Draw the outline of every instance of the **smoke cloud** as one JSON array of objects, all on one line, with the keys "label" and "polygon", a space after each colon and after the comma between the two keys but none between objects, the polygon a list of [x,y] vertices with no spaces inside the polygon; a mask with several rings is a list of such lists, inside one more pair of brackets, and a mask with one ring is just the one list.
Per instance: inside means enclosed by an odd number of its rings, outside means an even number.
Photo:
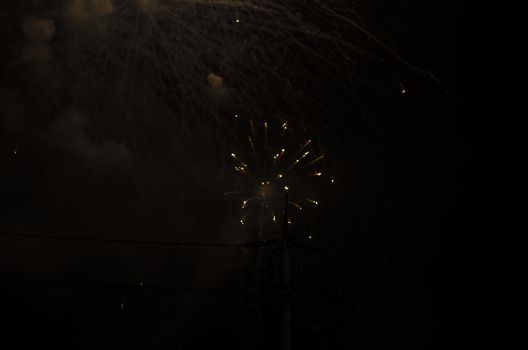
[{"label": "smoke cloud", "polygon": [[24,33],[25,38],[29,41],[47,41],[51,40],[54,34],[55,30],[55,24],[53,20],[45,19],[41,19],[34,17],[29,17],[23,21],[22,25],[22,29]]},{"label": "smoke cloud", "polygon": [[22,30],[26,39],[29,43],[22,49],[22,60],[24,63],[37,62],[43,62],[49,60],[52,56],[52,50],[46,42],[50,41],[52,39],[55,32],[55,24],[53,20],[47,19],[42,19],[32,16],[24,20],[22,24]]},{"label": "smoke cloud", "polygon": [[140,8],[146,11],[155,8],[158,4],[158,0],[137,0],[137,2]]},{"label": "smoke cloud", "polygon": [[92,140],[86,132],[87,120],[76,111],[71,111],[62,119],[55,123],[53,130],[53,134],[61,147],[79,157],[88,165],[93,168],[100,169],[105,169],[124,166],[132,159],[131,154],[126,146],[113,140],[105,140],[99,143]]},{"label": "smoke cloud", "polygon": [[106,17],[114,12],[114,7],[111,0],[71,0],[69,5],[68,12],[70,18],[79,23],[88,22],[96,22]]},{"label": "smoke cloud", "polygon": [[212,97],[217,103],[220,102],[225,97],[226,93],[226,89],[224,85],[223,78],[218,75],[214,73],[210,73],[207,78],[211,91]]}]

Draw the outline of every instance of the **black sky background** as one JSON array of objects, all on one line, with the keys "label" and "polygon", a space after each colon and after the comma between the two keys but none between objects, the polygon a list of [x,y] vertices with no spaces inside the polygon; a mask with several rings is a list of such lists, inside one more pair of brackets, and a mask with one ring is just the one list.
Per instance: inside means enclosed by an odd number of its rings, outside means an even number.
[{"label": "black sky background", "polygon": [[[240,270],[237,249],[230,247],[199,247],[35,238],[8,234],[13,233],[92,237],[104,239],[176,242],[241,243],[233,229],[232,204],[222,196],[221,179],[205,184],[182,171],[183,182],[173,183],[171,171],[179,172],[153,157],[139,184],[129,170],[88,167],[70,154],[27,132],[15,158],[12,147],[19,141],[11,131],[1,129],[0,280],[3,325],[2,338],[10,348],[29,348],[45,344],[56,348],[191,349],[215,348],[246,349],[253,336],[251,294],[239,292],[245,282]],[[464,178],[470,153],[462,117],[457,114],[460,96],[457,67],[462,5],[458,2],[425,2],[412,11],[406,3],[377,1],[365,3],[384,32],[388,33],[403,57],[420,67],[426,67],[445,83],[450,92],[426,76],[400,68],[397,72],[405,87],[405,95],[393,80],[379,90],[357,86],[357,98],[364,113],[360,120],[351,117],[348,132],[355,150],[338,154],[337,166],[343,169],[336,178],[337,187],[325,187],[324,200],[313,224],[314,244],[333,253],[332,257],[298,249],[294,250],[293,339],[295,349],[417,349],[438,347],[449,327],[444,296],[448,292],[444,267],[449,264],[457,237],[464,233]],[[279,345],[280,291],[271,288],[266,295],[258,348],[273,349]],[[334,135],[332,130],[320,133],[324,143]],[[353,116],[358,114],[355,103],[346,104]],[[329,107],[333,97],[327,97]]]}]

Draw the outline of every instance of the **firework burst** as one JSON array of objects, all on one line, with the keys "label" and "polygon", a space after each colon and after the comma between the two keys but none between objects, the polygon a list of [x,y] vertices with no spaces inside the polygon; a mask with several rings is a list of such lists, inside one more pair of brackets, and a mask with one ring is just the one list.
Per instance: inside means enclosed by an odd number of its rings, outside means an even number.
[{"label": "firework burst", "polygon": [[312,189],[323,181],[324,167],[324,155],[319,152],[312,139],[302,138],[290,128],[286,121],[276,122],[250,120],[243,123],[242,132],[243,137],[237,138],[236,149],[230,154],[233,170],[238,175],[238,179],[235,190],[226,193],[226,195],[235,196],[240,199],[241,224],[256,224],[259,232],[266,231],[265,226],[272,230],[280,227],[280,223],[283,219],[285,193],[288,192],[288,204],[292,210],[287,220],[289,224],[303,217],[308,208],[313,207],[319,204],[318,200],[312,197]]}]

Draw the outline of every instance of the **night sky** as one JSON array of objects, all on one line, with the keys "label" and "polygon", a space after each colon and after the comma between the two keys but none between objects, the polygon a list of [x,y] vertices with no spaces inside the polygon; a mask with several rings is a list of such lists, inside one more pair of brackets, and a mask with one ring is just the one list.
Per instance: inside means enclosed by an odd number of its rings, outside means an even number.
[{"label": "night sky", "polygon": [[[112,349],[282,349],[284,328],[291,332],[292,349],[428,349],[445,342],[445,266],[452,258],[449,247],[463,229],[464,180],[470,151],[458,110],[459,86],[457,67],[462,4],[456,1],[342,0],[244,1],[202,0],[11,0],[2,2],[0,48],[0,295],[2,326],[0,348]],[[282,264],[285,226],[292,283],[284,283]],[[284,324],[283,311],[289,302],[291,309],[291,324]],[[286,192],[289,200],[287,219],[283,213]]]}]

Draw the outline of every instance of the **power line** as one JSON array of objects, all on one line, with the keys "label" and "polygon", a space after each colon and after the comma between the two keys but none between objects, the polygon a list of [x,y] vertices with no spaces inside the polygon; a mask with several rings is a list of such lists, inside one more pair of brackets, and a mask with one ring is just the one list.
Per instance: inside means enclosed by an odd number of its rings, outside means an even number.
[{"label": "power line", "polygon": [[223,314],[224,313],[187,313],[157,312],[141,312],[119,311],[88,310],[81,311],[77,310],[50,310],[35,308],[31,308],[26,311],[34,313],[50,314],[69,315],[92,317],[110,316],[119,317],[128,317],[151,318],[169,318],[184,319],[217,318],[236,317],[245,313],[235,313],[235,312]]},{"label": "power line", "polygon": [[0,281],[25,284],[29,284],[46,285],[62,287],[69,287],[115,289],[125,289],[129,290],[134,289],[157,290],[180,291],[199,291],[222,292],[243,292],[244,290],[238,287],[192,287],[163,285],[152,285],[140,283],[136,284],[118,283],[83,282],[75,281],[65,281],[36,279],[25,279],[0,276]]},{"label": "power line", "polygon": [[[68,287],[116,289],[125,289],[129,290],[134,289],[178,291],[197,291],[220,292],[234,292],[238,293],[249,292],[257,288],[225,287],[189,287],[181,286],[161,285],[137,284],[115,283],[80,282],[78,281],[61,281],[53,280],[17,278],[0,276],[0,281],[4,282],[6,281],[16,283],[27,284],[48,285],[62,287]],[[271,284],[273,285],[261,286],[257,289],[264,290],[281,289],[289,286],[282,284]]]},{"label": "power line", "polygon": [[173,246],[196,247],[213,247],[236,248],[240,248],[245,246],[245,244],[215,243],[180,242],[161,241],[143,240],[110,239],[104,238],[87,237],[79,236],[70,236],[54,234],[53,235],[12,232],[0,231],[0,236],[24,237],[27,238],[46,239],[65,240],[84,241],[101,242],[110,243],[146,245],[160,245]]}]

